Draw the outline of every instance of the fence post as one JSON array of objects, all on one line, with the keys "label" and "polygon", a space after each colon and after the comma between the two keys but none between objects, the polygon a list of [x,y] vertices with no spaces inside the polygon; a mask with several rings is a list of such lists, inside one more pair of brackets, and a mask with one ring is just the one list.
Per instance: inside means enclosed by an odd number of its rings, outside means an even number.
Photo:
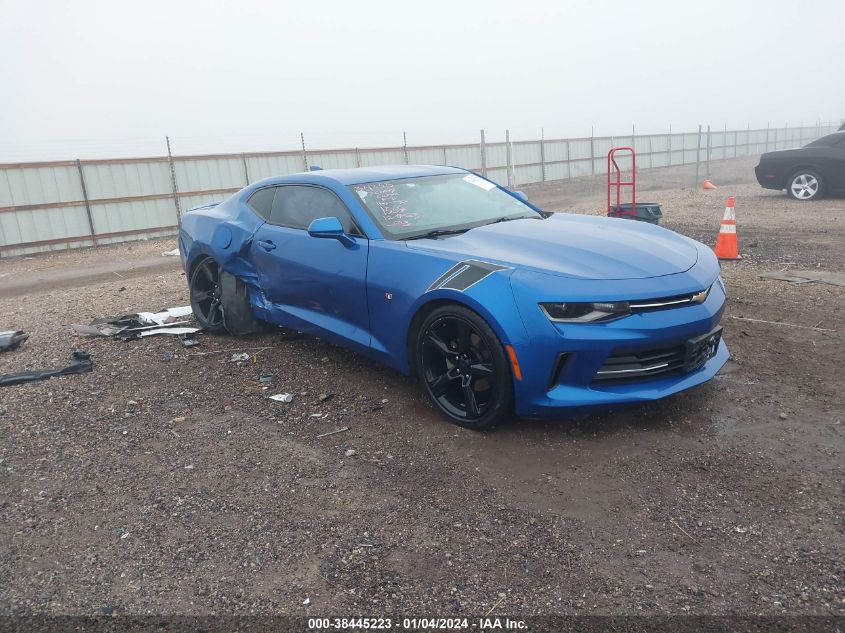
[{"label": "fence post", "polygon": [[89,231],[92,239],[93,245],[97,246],[97,240],[95,231],[90,203],[83,171],[80,159],[77,158],[75,162],[77,168],[84,200],[89,228]]},{"label": "fence post", "polygon": [[767,123],[766,134],[765,151],[768,152],[769,150],[769,133],[770,125],[771,124]]},{"label": "fence post", "polygon": [[481,167],[482,176],[487,177],[487,160],[486,149],[485,132],[482,128],[480,131],[480,145]]},{"label": "fence post", "polygon": [[407,138],[406,133],[407,132],[403,131],[403,151],[404,161],[406,165],[409,164],[409,159],[407,145]]},{"label": "fence post", "polygon": [[304,171],[308,172],[309,168],[307,154],[304,138],[304,134],[302,131],[300,134],[301,138],[302,158],[303,159]]},{"label": "fence post", "polygon": [[699,123],[698,130],[697,147],[696,158],[695,181],[695,186],[699,185],[698,184],[700,172],[700,159],[701,141],[701,137],[702,127]]},{"label": "fence post", "polygon": [[667,155],[667,166],[671,166],[673,164],[672,149],[672,127],[670,123],[669,128],[669,133],[667,139],[667,148],[668,146]]},{"label": "fence post", "polygon": [[181,206],[179,198],[177,181],[174,163],[171,150],[171,146],[169,136],[166,136],[166,142],[168,155],[168,159],[171,176],[173,197],[175,204],[177,216],[177,224],[181,227],[181,214],[182,216]]},{"label": "fence post", "polygon": [[681,154],[682,160],[680,165],[685,166],[686,162],[685,161],[686,156],[685,155],[685,138],[686,134],[682,131],[681,136],[682,143]]},{"label": "fence post", "polygon": [[595,170],[595,161],[594,138],[594,126],[591,126],[590,148],[591,170],[591,174],[595,175],[596,171]]},{"label": "fence post", "polygon": [[733,148],[733,158],[737,158],[737,148],[738,130],[734,130],[733,133],[734,137]]},{"label": "fence post", "polygon": [[565,142],[566,152],[567,178],[570,179],[572,178],[572,166],[571,153],[570,142],[567,138]]},{"label": "fence post", "polygon": [[774,150],[777,151],[778,147],[778,129],[776,126],[774,129]]},{"label": "fence post", "polygon": [[510,138],[510,134],[509,130],[506,130],[506,161],[507,165],[506,169],[507,175],[507,184],[509,188],[512,186],[513,174],[513,163],[512,148]]},{"label": "fence post", "polygon": [[712,146],[711,141],[711,127],[708,123],[707,130],[707,137],[706,166],[706,174],[708,180],[710,177],[710,166]]},{"label": "fence post", "polygon": [[648,153],[649,157],[649,168],[654,167],[653,150],[653,143],[652,136],[648,134],[648,145],[649,149]]},{"label": "fence post", "polygon": [[[447,151],[446,145],[442,146],[443,158],[443,164],[444,166],[448,164]],[[406,164],[407,162],[407,156],[406,158]]]},{"label": "fence post", "polygon": [[545,149],[544,128],[541,128],[540,150],[541,168],[541,178],[544,183],[546,180],[546,170]]},{"label": "fence post", "polygon": [[360,168],[361,166],[360,152],[358,147],[356,147],[355,150],[356,163],[356,167]]},{"label": "fence post", "polygon": [[750,137],[750,122],[747,122],[747,127],[745,143],[745,150],[743,155],[748,155],[751,153],[750,148],[751,148]]},{"label": "fence post", "polygon": [[727,157],[727,148],[728,144],[727,139],[727,125],[725,122],[724,127],[722,143],[722,162],[726,161]]},{"label": "fence post", "polygon": [[244,172],[245,177],[246,185],[250,185],[250,180],[247,162],[246,159],[245,153],[242,153],[241,155]]}]

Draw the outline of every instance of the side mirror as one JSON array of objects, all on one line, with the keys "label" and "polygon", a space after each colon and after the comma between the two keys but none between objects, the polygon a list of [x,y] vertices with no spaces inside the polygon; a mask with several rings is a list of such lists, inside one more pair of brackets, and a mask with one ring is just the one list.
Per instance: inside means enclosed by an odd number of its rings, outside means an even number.
[{"label": "side mirror", "polygon": [[513,192],[516,197],[524,202],[528,202],[528,198],[526,194],[524,192],[520,191],[515,191]]},{"label": "side mirror", "polygon": [[310,224],[308,228],[308,233],[311,237],[335,239],[339,241],[345,246],[354,246],[355,240],[345,232],[339,219],[334,217],[315,218]]}]

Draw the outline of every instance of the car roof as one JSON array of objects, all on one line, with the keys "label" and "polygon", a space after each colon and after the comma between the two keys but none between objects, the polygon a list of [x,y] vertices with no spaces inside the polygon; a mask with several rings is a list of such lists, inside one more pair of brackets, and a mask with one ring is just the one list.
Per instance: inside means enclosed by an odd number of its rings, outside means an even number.
[{"label": "car roof", "polygon": [[837,144],[841,139],[845,138],[845,131],[837,131],[819,138],[807,144],[805,147],[830,146]]},{"label": "car roof", "polygon": [[333,181],[342,185],[351,185],[371,182],[438,175],[466,173],[464,169],[446,166],[426,165],[385,165],[368,167],[343,169],[321,169],[282,176],[268,178],[253,184],[257,186],[264,186],[272,184],[300,183],[323,184],[330,184],[326,181]]}]

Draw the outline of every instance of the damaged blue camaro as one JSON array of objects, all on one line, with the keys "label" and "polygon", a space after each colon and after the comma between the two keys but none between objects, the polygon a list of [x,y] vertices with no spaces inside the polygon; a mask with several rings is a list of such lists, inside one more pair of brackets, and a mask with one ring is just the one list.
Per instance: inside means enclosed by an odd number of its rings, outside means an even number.
[{"label": "damaged blue camaro", "polygon": [[514,413],[528,417],[558,415],[577,408],[655,400],[705,382],[714,376],[729,357],[719,324],[726,298],[717,259],[706,246],[658,226],[623,219],[544,213],[520,195],[464,169],[427,166],[388,166],[342,170],[322,170],[266,179],[247,186],[222,203],[193,209],[183,216],[179,241],[195,314],[203,328],[242,334],[272,324],[310,333],[369,356],[416,378],[437,409],[453,423],[483,429]]}]

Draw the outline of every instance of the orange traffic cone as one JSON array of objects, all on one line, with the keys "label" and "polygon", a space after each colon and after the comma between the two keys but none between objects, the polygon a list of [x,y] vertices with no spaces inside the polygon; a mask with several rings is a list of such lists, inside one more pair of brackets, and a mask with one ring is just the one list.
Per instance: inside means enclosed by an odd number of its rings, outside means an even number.
[{"label": "orange traffic cone", "polygon": [[738,252],[738,244],[736,228],[736,219],[733,195],[728,199],[714,251],[717,257],[721,260],[737,260],[742,258]]},{"label": "orange traffic cone", "polygon": [[709,180],[704,180],[702,184],[702,189],[706,190],[717,189],[717,187]]}]

